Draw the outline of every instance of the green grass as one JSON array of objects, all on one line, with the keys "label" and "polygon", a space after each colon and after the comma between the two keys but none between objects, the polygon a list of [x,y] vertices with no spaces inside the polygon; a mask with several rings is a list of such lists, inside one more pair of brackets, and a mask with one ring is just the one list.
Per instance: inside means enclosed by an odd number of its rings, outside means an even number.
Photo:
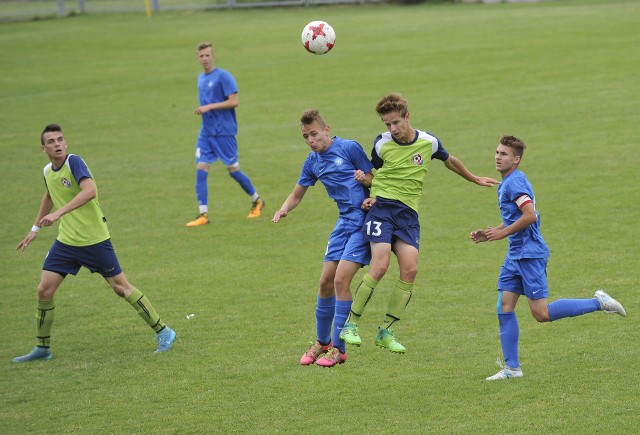
[{"label": "green grass", "polygon": [[[637,270],[639,222],[637,117],[640,112],[638,2],[619,0],[605,2],[575,0],[533,4],[328,7],[156,14],[86,15],[65,19],[0,25],[0,151],[4,187],[0,194],[0,289],[0,433],[427,433],[636,433],[638,428],[639,286]],[[495,191],[470,185],[435,162],[430,169],[421,206],[422,250],[414,298],[396,332],[409,351],[401,357],[375,348],[372,340],[398,267],[392,266],[360,323],[365,346],[349,350],[349,362],[332,370],[300,366],[297,361],[314,334],[315,297],[325,243],[337,213],[321,186],[311,189],[301,206],[277,226],[268,220],[293,187],[307,151],[297,125],[302,110],[319,107],[337,135],[358,140],[367,150],[383,127],[373,109],[379,97],[395,90],[409,98],[413,125],[438,135],[447,149],[478,175],[496,176],[492,157],[500,134],[521,136],[529,146],[521,167],[534,185],[544,234],[552,252],[549,268],[550,299],[590,296],[602,286],[626,305],[627,319],[597,313],[552,324],[536,324],[524,303],[518,306],[524,379],[488,384],[482,380],[497,370],[494,360],[500,354],[495,307],[495,282],[507,243],[475,245],[468,240],[469,230],[499,222]],[[114,296],[104,280],[85,271],[67,280],[58,292],[52,362],[14,365],[10,358],[28,351],[34,341],[34,294],[44,256],[57,231],[47,227],[23,254],[13,250],[31,226],[43,192],[39,132],[50,121],[62,124],[71,150],[86,159],[94,174],[119,258],[130,281],[143,290],[179,336],[174,351],[153,356],[153,335],[128,305]],[[211,226],[188,230],[183,224],[195,215],[193,148],[200,120],[192,114],[196,104],[196,43],[213,40],[219,66],[233,72],[239,83],[241,164],[267,202],[264,219],[246,221],[249,201],[219,164],[210,175]],[[305,23],[320,18],[330,22],[339,35],[334,52],[314,57],[303,50],[298,38]]]}]

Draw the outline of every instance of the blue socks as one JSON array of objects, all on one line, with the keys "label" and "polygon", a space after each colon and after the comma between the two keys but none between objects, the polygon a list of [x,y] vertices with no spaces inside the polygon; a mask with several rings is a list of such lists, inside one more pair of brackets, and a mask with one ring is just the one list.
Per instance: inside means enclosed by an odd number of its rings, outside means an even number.
[{"label": "blue socks", "polygon": [[[196,169],[196,185],[195,187],[196,195],[199,205],[208,205],[208,185],[207,180],[209,172],[201,169]],[[249,178],[249,177],[240,170],[228,173],[235,181],[239,183],[243,190],[250,196],[254,195],[256,191]]]},{"label": "blue socks", "polygon": [[517,368],[521,365],[519,363],[518,352],[519,328],[515,312],[498,312],[500,338],[505,364],[512,368]]},{"label": "blue socks", "polygon": [[349,315],[352,303],[352,301],[347,301],[337,300],[335,308],[335,312],[333,328],[332,342],[334,347],[339,349],[341,353],[346,353],[346,343],[340,339],[340,334]]},{"label": "blue socks", "polygon": [[229,172],[229,174],[235,181],[239,183],[243,190],[250,196],[254,194],[255,190],[248,176],[244,174],[241,170],[238,170],[233,172]]},{"label": "blue socks", "polygon": [[316,325],[318,342],[322,345],[326,345],[331,341],[334,347],[338,348],[342,353],[346,353],[346,345],[344,341],[339,338],[342,329],[349,315],[351,307],[352,301],[336,301],[336,297],[322,298],[318,296],[317,300],[316,315]]},{"label": "blue socks", "polygon": [[336,302],[336,297],[332,296],[328,298],[321,298],[319,295],[317,299],[316,316],[316,320],[317,338],[321,345],[327,345],[331,340],[331,334]]},{"label": "blue socks", "polygon": [[196,169],[196,184],[195,188],[196,192],[196,195],[199,205],[208,205],[208,186],[207,182],[208,172],[201,169]]},{"label": "blue socks", "polygon": [[572,317],[581,315],[599,310],[600,306],[598,300],[594,298],[589,299],[559,299],[549,304],[548,307],[550,319],[552,321],[568,317]]},{"label": "blue socks", "polygon": [[[515,312],[501,312],[502,291],[499,291],[497,307],[500,333],[500,338],[505,364],[512,368],[517,368],[520,366],[518,356],[519,328]],[[596,311],[600,309],[599,301],[595,298],[589,299],[560,299],[548,304],[548,308],[550,320],[552,321],[568,317],[578,316]]]}]

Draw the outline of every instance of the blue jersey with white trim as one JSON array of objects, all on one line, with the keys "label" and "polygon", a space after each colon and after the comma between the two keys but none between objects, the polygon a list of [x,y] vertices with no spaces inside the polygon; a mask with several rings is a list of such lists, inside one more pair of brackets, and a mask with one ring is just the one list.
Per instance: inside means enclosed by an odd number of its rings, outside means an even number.
[{"label": "blue jersey with white trim", "polygon": [[[528,196],[531,200],[535,209],[535,199],[532,187],[525,174],[517,169],[503,179],[498,188],[498,203],[500,210],[503,223],[505,227],[510,225],[520,218],[523,214],[516,202],[523,196]],[[509,245],[507,258],[514,260],[518,260],[524,258],[547,258],[549,255],[549,251],[540,231],[540,215],[536,209],[536,221],[522,230],[512,234],[509,237]]]},{"label": "blue jersey with white trim", "polygon": [[336,202],[340,216],[359,221],[363,221],[365,212],[360,208],[362,203],[369,195],[369,190],[360,183],[354,179],[354,171],[360,169],[366,174],[372,171],[373,166],[360,144],[356,141],[340,138],[336,136],[327,150],[321,153],[311,151],[305,161],[297,184],[304,187],[313,186],[319,180],[324,186],[330,198]]},{"label": "blue jersey with white trim", "polygon": [[[199,103],[201,106],[226,101],[231,94],[238,93],[238,88],[234,77],[228,71],[218,68],[216,68],[208,73],[201,73],[198,78],[198,89]],[[236,135],[238,130],[237,125],[235,109],[222,109],[218,110],[211,110],[202,114],[202,121],[200,134],[215,135],[223,136],[226,135]]]}]

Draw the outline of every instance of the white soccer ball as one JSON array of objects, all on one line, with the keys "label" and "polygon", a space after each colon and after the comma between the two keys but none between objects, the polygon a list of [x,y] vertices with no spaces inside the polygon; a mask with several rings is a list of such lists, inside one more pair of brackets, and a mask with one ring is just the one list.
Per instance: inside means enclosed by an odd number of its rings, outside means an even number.
[{"label": "white soccer ball", "polygon": [[311,53],[318,55],[324,54],[330,51],[334,47],[336,36],[334,29],[327,23],[323,21],[312,21],[304,27],[301,37],[304,48]]}]

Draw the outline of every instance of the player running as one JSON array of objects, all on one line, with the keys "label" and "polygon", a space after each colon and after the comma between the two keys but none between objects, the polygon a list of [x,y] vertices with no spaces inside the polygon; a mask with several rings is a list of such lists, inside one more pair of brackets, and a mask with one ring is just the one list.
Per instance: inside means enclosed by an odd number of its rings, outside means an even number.
[{"label": "player running", "polygon": [[518,169],[526,146],[522,140],[512,136],[502,136],[495,153],[496,168],[503,178],[498,190],[498,202],[503,222],[499,226],[476,230],[470,233],[471,239],[477,243],[500,240],[509,237],[508,251],[500,272],[497,285],[498,289],[497,313],[499,322],[500,338],[505,365],[498,361],[501,370],[485,380],[498,380],[523,377],[518,355],[519,329],[515,309],[520,296],[525,295],[534,318],[539,322],[549,322],[568,317],[578,316],[600,310],[610,313],[626,316],[625,310],[620,303],[601,290],[597,290],[593,298],[587,299],[560,299],[548,304],[547,261],[550,253],[540,231],[540,216],[536,208],[536,202],[532,187],[525,174]]}]

